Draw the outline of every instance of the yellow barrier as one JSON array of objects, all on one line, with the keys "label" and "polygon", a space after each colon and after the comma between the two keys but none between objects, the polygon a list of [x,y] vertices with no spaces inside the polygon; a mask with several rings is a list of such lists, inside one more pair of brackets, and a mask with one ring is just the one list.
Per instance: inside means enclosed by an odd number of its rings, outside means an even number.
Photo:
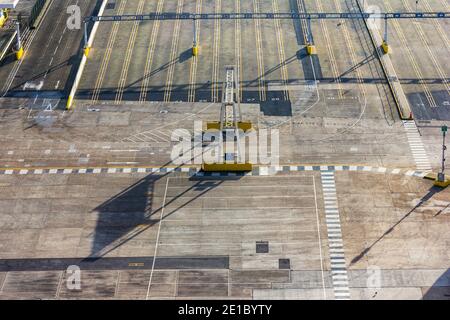
[{"label": "yellow barrier", "polygon": [[435,186],[439,187],[444,188],[448,187],[450,184],[450,179],[446,179],[445,181],[441,181],[435,180],[434,182],[434,186]]},{"label": "yellow barrier", "polygon": [[[254,128],[251,122],[238,122],[238,128],[244,131],[245,132],[252,130]],[[214,122],[207,122],[206,127],[207,130],[220,130],[220,122],[216,121],[212,121]]]},{"label": "yellow barrier", "polygon": [[221,164],[203,164],[202,166],[202,170],[206,172],[247,172],[252,171],[253,167],[253,165],[249,163],[225,163]]}]

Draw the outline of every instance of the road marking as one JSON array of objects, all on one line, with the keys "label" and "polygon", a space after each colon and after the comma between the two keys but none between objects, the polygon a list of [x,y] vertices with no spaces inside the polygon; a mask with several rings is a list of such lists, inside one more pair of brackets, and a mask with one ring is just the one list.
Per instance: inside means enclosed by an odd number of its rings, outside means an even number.
[{"label": "road marking", "polygon": [[164,196],[163,199],[163,203],[161,208],[161,212],[159,222],[156,240],[154,253],[153,257],[152,266],[146,297],[147,301],[150,293],[153,274],[156,260],[160,234],[161,227],[163,219],[165,206],[166,202],[167,193],[170,177],[167,177]]},{"label": "road marking", "polygon": [[[265,77],[265,70],[262,43],[261,27],[261,23],[259,19],[255,19],[254,22],[255,27],[256,49],[257,57],[258,75],[258,79],[259,95],[260,101],[266,101],[267,97],[266,98]],[[260,11],[259,8],[258,0],[253,0],[254,12],[257,13]]]},{"label": "road marking", "polygon": [[[136,166],[140,162],[108,162],[107,164],[112,166],[98,167],[76,167],[34,168],[30,167],[22,168],[6,168],[0,169],[0,175],[6,175],[19,174],[20,170],[28,170],[28,175],[37,174],[62,174],[65,169],[72,169],[72,174],[120,173],[124,173],[126,169],[132,169],[125,172],[134,173],[145,173],[166,174],[169,172],[184,172],[192,175],[205,177],[212,176],[212,172],[202,172],[200,167],[194,166],[179,167],[171,166]],[[275,174],[278,172],[335,172],[336,166],[273,166],[256,166],[252,172],[228,173],[229,172],[215,173],[215,176],[225,177],[248,176],[268,176],[268,173]],[[327,190],[323,192],[328,207],[327,210],[329,213],[326,218],[331,219],[339,217],[337,207],[330,205],[332,200],[336,200],[335,188],[330,187],[330,185],[325,182],[330,180],[326,174],[323,177],[324,185]],[[385,168],[381,173],[378,167],[373,167],[371,173],[380,174],[390,174],[397,175],[401,174],[405,176],[422,178],[429,172],[419,170],[413,171],[409,169],[389,169]],[[359,171],[366,172],[363,166],[342,166],[342,171]]]},{"label": "road marking", "polygon": [[[216,18],[215,23],[214,33],[213,54],[212,80],[211,87],[211,102],[219,102],[219,85],[220,63],[220,56],[221,34],[221,20]],[[216,4],[215,11],[216,15],[221,13],[221,0],[215,0]]]},{"label": "road marking", "polygon": [[[235,23],[235,52],[237,72],[238,82],[238,97],[237,95],[239,107],[242,100],[243,79],[242,74],[243,67],[242,64],[242,48],[241,29],[242,31],[241,24],[241,20],[236,18]],[[241,5],[240,0],[235,0],[235,9],[237,14],[241,14]]]},{"label": "road marking", "polygon": [[[136,40],[140,24],[137,20],[133,25],[132,31],[129,39],[125,56],[124,62],[119,80],[118,86],[115,98],[115,104],[120,104],[122,100],[124,92],[129,69],[132,58]],[[140,0],[136,14],[138,15],[142,13],[145,5],[145,0]]]},{"label": "road marking", "polygon": [[[320,20],[321,27],[323,31],[325,38],[326,42],[326,46],[332,69],[335,83],[336,82],[338,93],[338,98],[341,99],[343,98],[343,92],[342,88],[340,75],[339,73],[335,55],[332,47],[332,43],[330,39],[328,28],[325,20]],[[317,6],[319,12],[324,12],[321,0],[316,0]],[[301,1],[302,0],[297,0],[298,6],[302,8],[302,12],[306,12]],[[308,30],[307,24],[302,19],[302,27],[304,30]],[[307,39],[304,35],[304,43],[307,43]]]},{"label": "road marking", "polygon": [[[171,100],[172,89],[175,66],[179,61],[178,49],[179,43],[179,39],[181,24],[181,20],[177,19],[175,22],[175,25],[173,34],[172,39],[171,54],[169,60],[168,71],[166,80],[164,98],[164,102],[170,102]],[[177,11],[178,14],[181,14],[183,10],[183,0],[178,0]]]},{"label": "road marking", "polygon": [[[288,72],[286,64],[286,58],[284,46],[284,40],[282,30],[279,19],[273,19],[276,32],[277,43],[279,60],[280,65],[282,82],[283,86],[283,97],[285,101],[289,101],[289,91],[287,86],[289,79]],[[274,13],[279,13],[278,0],[272,0],[272,7]]]},{"label": "road marking", "polygon": [[319,250],[319,254],[321,263],[322,288],[323,286],[323,297],[325,301],[327,297],[326,294],[325,284],[324,269],[323,263],[322,244],[320,232],[320,228],[319,213],[317,199],[317,193],[316,186],[315,177],[313,174],[313,184],[314,192],[315,206],[316,216],[317,228],[318,236]]},{"label": "road marking", "polygon": [[[343,27],[344,33],[344,37],[347,44],[351,58],[352,63],[353,67],[358,65],[358,61],[355,48],[354,48],[350,35],[347,24],[347,22],[343,20],[340,20],[341,23]],[[359,88],[361,93],[364,100],[366,100],[366,92],[363,79],[363,76],[361,72],[361,68],[356,68],[356,73],[358,81]],[[334,0],[335,4],[336,7],[338,12],[343,12],[341,7],[340,0]]]},{"label": "road marking", "polygon": [[[435,100],[427,84],[423,81],[424,77],[415,57],[402,30],[398,21],[394,19],[393,24],[397,34],[401,42],[403,48],[405,48],[410,62],[413,67],[417,79],[418,79],[426,98],[427,98],[428,102],[431,107],[438,107]],[[392,10],[392,8],[389,3],[390,2],[385,0],[385,6],[387,10]]]},{"label": "road marking", "polygon": [[[323,191],[330,195],[323,195],[324,202],[328,203],[332,203],[332,205],[325,205],[325,211],[327,231],[329,244],[331,272],[340,271],[341,275],[341,278],[332,277],[332,281],[335,299],[337,300],[350,299],[350,293],[348,281],[343,281],[343,278],[347,279],[347,273],[341,228],[338,207],[334,171],[322,171],[321,174]],[[329,190],[335,190],[332,192]],[[331,210],[328,208],[334,208]],[[333,245],[330,244],[331,241]]]},{"label": "road marking", "polygon": [[412,154],[418,170],[428,171],[432,171],[431,165],[429,159],[427,155],[419,133],[414,120],[405,120],[403,122],[407,137],[410,148]]},{"label": "road marking", "polygon": [[[106,75],[109,63],[113,49],[117,36],[119,30],[119,26],[120,22],[113,22],[112,29],[111,33],[108,40],[107,48],[104,54],[100,70],[97,77],[92,96],[91,101],[92,104],[95,104],[99,99],[101,88]],[[117,15],[123,15],[126,7],[127,0],[123,0],[120,4]]]},{"label": "road marking", "polygon": [[[441,65],[438,61],[435,55],[431,49],[427,41],[427,38],[418,19],[414,19],[414,24],[415,28],[421,39],[423,44],[424,44],[429,56],[430,57],[437,72],[438,72],[441,79],[446,89],[448,94],[450,94],[450,85],[448,82],[448,78],[443,70]],[[405,7],[408,11],[412,12],[412,8],[410,6],[407,1],[403,0],[402,1]]]},{"label": "road marking", "polygon": [[[155,49],[160,27],[160,21],[158,20],[154,22],[150,39],[150,43],[147,54],[146,62],[143,79],[141,86],[140,95],[140,102],[142,103],[146,102],[147,98],[149,85],[151,74],[151,70],[153,65]],[[157,7],[156,13],[160,14],[163,10],[164,0],[159,0]]]},{"label": "road marking", "polygon": [[[198,56],[192,56],[192,59],[190,69],[190,80],[188,92],[188,102],[195,102],[195,98],[197,73],[198,61]],[[196,25],[197,35],[196,40],[198,46],[200,42],[200,36],[201,20],[199,19],[195,21]],[[196,14],[201,14],[202,12],[202,0],[197,0],[196,7]]]}]

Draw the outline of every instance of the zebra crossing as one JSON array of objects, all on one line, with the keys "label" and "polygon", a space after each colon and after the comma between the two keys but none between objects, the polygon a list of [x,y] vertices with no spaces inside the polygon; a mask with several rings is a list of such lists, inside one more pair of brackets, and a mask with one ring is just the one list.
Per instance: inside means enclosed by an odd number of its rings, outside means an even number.
[{"label": "zebra crossing", "polygon": [[404,120],[403,123],[407,136],[410,148],[412,154],[418,170],[427,171],[432,171],[431,165],[423,144],[421,138],[414,120]]},{"label": "zebra crossing", "polygon": [[335,300],[346,300],[350,299],[350,293],[349,286],[343,243],[339,212],[337,198],[335,180],[335,176],[333,171],[322,171],[321,174],[326,221],[328,239],[330,258],[332,282]]}]

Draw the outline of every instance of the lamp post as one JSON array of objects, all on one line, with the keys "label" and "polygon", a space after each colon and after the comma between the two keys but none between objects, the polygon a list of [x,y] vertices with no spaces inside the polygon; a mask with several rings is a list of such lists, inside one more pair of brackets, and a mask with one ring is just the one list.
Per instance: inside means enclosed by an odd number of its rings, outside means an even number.
[{"label": "lamp post", "polygon": [[447,131],[448,131],[448,127],[445,125],[441,127],[441,129],[443,136],[442,155],[442,166],[441,171],[442,172],[438,173],[438,181],[441,182],[445,182],[445,152],[447,148],[445,144],[445,140]]}]

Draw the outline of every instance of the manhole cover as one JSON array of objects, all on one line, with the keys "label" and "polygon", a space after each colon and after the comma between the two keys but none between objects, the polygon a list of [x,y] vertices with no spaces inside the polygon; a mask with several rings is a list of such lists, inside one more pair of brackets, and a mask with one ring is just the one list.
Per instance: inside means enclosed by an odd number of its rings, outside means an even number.
[{"label": "manhole cover", "polygon": [[257,241],[256,244],[256,253],[268,253],[269,251],[269,242],[267,241]]}]

